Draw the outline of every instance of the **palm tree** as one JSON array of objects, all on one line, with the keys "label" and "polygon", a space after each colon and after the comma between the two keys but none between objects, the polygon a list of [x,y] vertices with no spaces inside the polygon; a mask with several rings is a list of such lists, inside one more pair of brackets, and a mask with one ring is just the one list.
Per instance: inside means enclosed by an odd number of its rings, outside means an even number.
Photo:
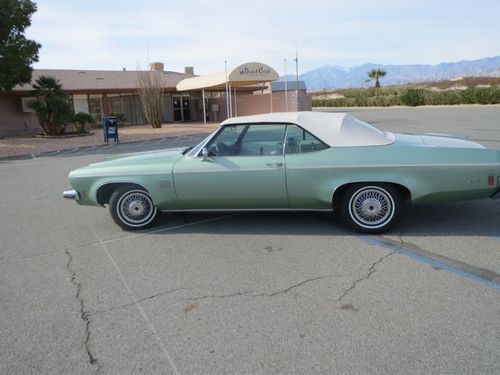
[{"label": "palm tree", "polygon": [[62,84],[55,78],[47,76],[40,76],[33,85],[36,100],[29,104],[35,111],[39,121],[42,132],[46,135],[59,135],[63,133],[66,123],[71,117],[71,110],[66,93],[63,91]]},{"label": "palm tree", "polygon": [[373,69],[369,71],[368,74],[369,80],[368,78],[367,82],[371,80],[375,79],[375,88],[380,88],[380,85],[379,78],[384,77],[387,73],[385,70],[381,69]]}]

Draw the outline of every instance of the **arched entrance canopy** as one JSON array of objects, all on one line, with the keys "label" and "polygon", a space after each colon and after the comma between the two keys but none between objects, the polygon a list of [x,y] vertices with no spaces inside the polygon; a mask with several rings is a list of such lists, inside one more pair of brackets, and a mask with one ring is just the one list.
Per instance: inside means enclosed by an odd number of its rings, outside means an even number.
[{"label": "arched entrance canopy", "polygon": [[224,90],[226,86],[226,82],[231,85],[232,88],[267,82],[278,80],[280,75],[272,68],[265,64],[257,62],[250,62],[241,65],[227,72],[227,82],[226,79],[226,74],[224,71],[191,78],[187,78],[179,82],[175,88],[179,91],[184,91],[206,89],[217,89]]},{"label": "arched entrance canopy", "polygon": [[[216,91],[214,90],[226,91],[226,97],[227,109],[230,118],[232,115],[232,90],[234,90],[235,100],[235,108],[236,106],[236,87],[245,87],[266,82],[274,81],[279,79],[279,74],[269,66],[265,64],[257,62],[250,62],[241,65],[227,72],[221,72],[185,79],[179,82],[176,87],[177,91],[202,90],[203,112],[204,121],[206,124],[205,90]],[[272,106],[272,92],[271,94],[271,108]]]}]

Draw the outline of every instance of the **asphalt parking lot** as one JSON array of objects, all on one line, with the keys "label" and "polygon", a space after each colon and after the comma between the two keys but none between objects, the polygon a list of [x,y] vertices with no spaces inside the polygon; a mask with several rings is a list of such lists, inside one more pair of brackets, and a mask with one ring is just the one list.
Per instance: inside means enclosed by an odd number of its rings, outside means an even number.
[{"label": "asphalt parking lot", "polygon": [[[186,137],[64,151],[28,160],[0,160],[0,374],[59,373],[63,374],[216,373],[500,373],[500,199],[429,205],[409,208],[395,230],[383,236],[361,236],[341,226],[334,215],[311,213],[269,214],[164,214],[153,229],[134,233],[124,232],[113,223],[106,208],[82,207],[61,198],[70,170],[110,155],[193,144],[199,137]],[[355,115],[390,131],[449,133],[476,140],[490,147],[500,148],[500,106],[472,107],[356,110]]]}]

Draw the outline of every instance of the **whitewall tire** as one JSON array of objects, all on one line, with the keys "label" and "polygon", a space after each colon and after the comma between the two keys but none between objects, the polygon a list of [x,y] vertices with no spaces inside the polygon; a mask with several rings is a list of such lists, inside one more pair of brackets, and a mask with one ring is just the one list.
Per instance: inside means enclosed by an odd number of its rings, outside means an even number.
[{"label": "whitewall tire", "polygon": [[146,228],[153,224],[158,215],[157,207],[156,209],[151,198],[147,191],[141,189],[126,187],[126,186],[116,190],[111,196],[109,205],[111,215],[116,224],[127,230],[136,230]]},{"label": "whitewall tire", "polygon": [[371,184],[356,184],[347,189],[341,203],[341,215],[344,222],[359,232],[368,233],[382,233],[391,229],[397,221],[399,217],[401,209],[401,199],[399,191],[389,184],[375,183]]}]

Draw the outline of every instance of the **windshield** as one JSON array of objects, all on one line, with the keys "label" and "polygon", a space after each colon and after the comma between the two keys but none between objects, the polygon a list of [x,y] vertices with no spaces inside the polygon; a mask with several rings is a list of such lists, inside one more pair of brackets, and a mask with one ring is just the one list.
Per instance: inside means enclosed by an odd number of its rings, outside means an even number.
[{"label": "windshield", "polygon": [[189,152],[186,153],[186,156],[192,157],[196,157],[198,155],[202,148],[205,144],[218,130],[218,129],[205,138],[195,146],[190,149]]}]

